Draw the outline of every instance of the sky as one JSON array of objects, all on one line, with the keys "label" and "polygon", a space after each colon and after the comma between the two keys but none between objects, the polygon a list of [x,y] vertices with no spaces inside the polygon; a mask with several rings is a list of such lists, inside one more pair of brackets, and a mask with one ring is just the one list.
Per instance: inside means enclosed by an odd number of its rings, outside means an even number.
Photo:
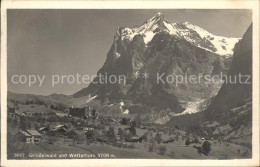
[{"label": "sky", "polygon": [[[201,27],[207,30],[213,34],[228,37],[241,37],[251,23],[251,10],[225,9],[218,10],[212,9],[208,10],[204,10],[195,9],[191,10],[183,9],[165,9],[161,10],[144,9],[140,10],[132,9],[126,9],[122,10],[116,9],[67,9],[43,10],[35,9],[31,10],[25,9],[9,9],[7,12],[7,29],[8,33],[7,44],[7,60],[8,82],[8,90],[17,93],[35,94],[48,95],[54,93],[70,95],[78,91],[87,86],[87,84],[81,83],[68,84],[65,77],[63,84],[52,85],[52,76],[59,77],[59,82],[63,82],[61,75],[94,75],[101,68],[105,61],[108,52],[113,42],[113,38],[118,27],[128,27],[139,26],[146,20],[152,17],[158,12],[162,12],[168,21],[173,22],[188,22]],[[29,86],[29,75],[31,75],[31,81],[33,81],[33,76],[38,77],[42,80],[42,86],[38,78],[36,83]],[[21,75],[25,75],[27,79],[27,83],[17,83]],[[20,78],[22,82],[25,82],[24,76]],[[13,79],[16,83],[12,83],[12,77],[16,75]]]}]

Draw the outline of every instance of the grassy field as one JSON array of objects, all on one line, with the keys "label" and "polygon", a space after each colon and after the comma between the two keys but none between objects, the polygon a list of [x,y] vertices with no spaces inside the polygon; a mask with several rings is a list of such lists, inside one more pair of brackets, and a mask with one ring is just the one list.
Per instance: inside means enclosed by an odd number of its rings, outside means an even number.
[{"label": "grassy field", "polygon": [[141,159],[145,159],[149,158],[160,159],[169,158],[158,154],[154,152],[148,152],[144,150],[135,148],[134,149],[126,148],[121,148],[110,145],[97,143],[96,144],[84,145],[85,144],[77,145],[79,147],[88,149],[96,153],[97,154],[106,154],[115,155],[115,158],[122,158]]},{"label": "grassy field", "polygon": [[[29,144],[25,152],[27,155],[26,159],[32,157],[28,157],[29,153],[55,154],[68,154],[72,153],[79,154],[91,154],[97,156],[94,158],[108,158],[145,159],[237,159],[242,158],[240,154],[236,153],[239,148],[243,152],[247,149],[239,145],[231,144],[228,145],[211,142],[212,146],[211,151],[208,156],[198,153],[197,149],[193,147],[196,144],[192,144],[187,147],[184,141],[179,141],[167,144],[161,144],[157,145],[157,149],[152,152],[148,152],[148,143],[134,143],[134,148],[126,148],[118,147],[98,142],[89,144],[85,143],[82,144],[74,143],[70,140],[66,142],[61,138],[53,144],[49,144],[45,139],[38,145],[33,144]],[[167,149],[164,155],[159,154],[159,150],[158,147],[165,145]],[[109,155],[109,157],[99,157],[102,155]],[[37,158],[31,158],[34,159],[39,159]],[[130,142],[126,144],[131,144]],[[196,145],[199,146],[199,144]]]}]

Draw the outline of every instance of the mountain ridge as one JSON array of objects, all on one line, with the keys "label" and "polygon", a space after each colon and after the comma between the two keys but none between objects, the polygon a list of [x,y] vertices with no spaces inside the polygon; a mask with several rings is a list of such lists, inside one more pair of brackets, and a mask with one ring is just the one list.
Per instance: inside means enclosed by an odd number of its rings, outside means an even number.
[{"label": "mountain ridge", "polygon": [[117,35],[121,33],[122,40],[126,40],[128,42],[132,40],[135,35],[140,34],[144,35],[144,40],[147,45],[150,42],[156,33],[161,30],[167,31],[170,35],[175,35],[188,41],[192,44],[217,54],[224,56],[232,56],[233,52],[232,50],[235,44],[240,38],[233,38],[214,35],[206,30],[196,25],[194,25],[188,22],[182,23],[172,23],[167,20],[163,14],[159,12],[154,16],[146,21],[139,27],[130,28],[128,27],[122,27],[118,28]]},{"label": "mountain ridge", "polygon": [[[216,37],[209,33],[205,30],[186,23],[181,24],[168,22],[162,13],[158,13],[153,17],[144,22],[141,26],[132,28],[124,27],[118,28],[112,45],[107,55],[105,63],[96,74],[119,75],[125,75],[127,79],[125,84],[91,84],[86,88],[84,88],[73,95],[74,97],[93,96],[97,96],[97,99],[108,99],[112,101],[131,100],[133,104],[141,104],[150,106],[150,110],[159,111],[169,111],[168,114],[185,112],[192,113],[199,107],[198,101],[202,103],[216,94],[223,83],[213,84],[182,84],[177,87],[173,83],[159,84],[155,83],[157,73],[169,75],[178,75],[187,76],[200,74],[207,75],[219,74],[221,72],[226,73],[230,66],[232,58],[228,52],[233,52],[230,49],[225,56],[215,53],[217,50],[211,41],[222,39],[219,43],[231,44],[227,42],[229,38]],[[132,77],[136,72],[143,73],[149,73],[149,79],[137,78]],[[201,32],[195,32],[198,28]],[[98,78],[93,81],[97,82]]]}]

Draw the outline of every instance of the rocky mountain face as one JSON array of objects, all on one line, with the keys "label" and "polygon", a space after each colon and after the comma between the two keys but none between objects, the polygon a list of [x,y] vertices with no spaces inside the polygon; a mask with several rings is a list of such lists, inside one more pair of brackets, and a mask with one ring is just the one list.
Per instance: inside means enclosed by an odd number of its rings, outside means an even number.
[{"label": "rocky mountain face", "polygon": [[[242,145],[252,150],[252,48],[252,23],[243,36],[243,38],[235,45],[234,52],[233,60],[228,74],[232,80],[225,82],[224,83],[217,95],[212,101],[207,110],[201,112],[200,119],[202,121],[207,121],[202,124],[209,126],[213,120],[219,126],[211,126],[211,131],[207,134],[216,138],[221,138],[227,141],[237,144]],[[252,157],[251,153],[244,155],[246,157]],[[238,76],[243,76],[239,80]],[[203,128],[200,124],[200,129]]]},{"label": "rocky mountain face", "polygon": [[[111,101],[117,101],[126,100],[131,101],[131,104],[140,104],[144,106],[146,111],[163,112],[162,117],[167,118],[164,122],[170,119],[172,115],[180,113],[192,113],[200,111],[202,107],[201,105],[206,104],[208,100],[218,92],[222,84],[221,82],[217,83],[206,82],[204,76],[211,76],[222,72],[226,75],[231,63],[234,44],[240,39],[222,37],[214,35],[199,27],[188,23],[170,23],[162,13],[157,13],[154,17],[144,22],[141,26],[132,28],[124,27],[118,28],[114,37],[114,41],[107,55],[106,61],[103,66],[97,73],[98,76],[101,74],[109,77],[112,75],[118,76],[122,75],[126,76],[126,83],[110,83],[102,84],[99,77],[96,78],[88,87],[81,90],[73,95],[74,97],[93,96],[97,96],[97,99],[108,99]],[[188,78],[192,75],[196,76],[196,82],[184,81],[184,77]],[[182,83],[177,82],[176,76],[183,76]],[[234,53],[240,53],[236,49]],[[130,110],[130,114],[135,111]],[[200,82],[197,78],[201,78]],[[158,82],[158,77],[161,78]]]},{"label": "rocky mountain face", "polygon": [[[252,23],[244,35],[242,39],[235,45],[234,52],[233,60],[228,74],[231,78],[229,82],[224,82],[224,83],[217,95],[209,107],[207,114],[209,118],[215,115],[222,114],[226,112],[229,112],[231,108],[235,107],[240,105],[246,101],[246,99],[251,98],[252,94]],[[243,76],[240,80],[238,79],[239,75]]]},{"label": "rocky mountain face", "polygon": [[[251,134],[252,120],[252,23],[243,36],[243,37],[235,46],[233,59],[227,76],[228,76],[232,79],[224,82],[221,88],[215,97],[211,98],[210,102],[204,111],[197,113],[189,115],[182,115],[178,117],[172,117],[168,124],[171,125],[179,125],[183,127],[196,128],[202,123],[208,121],[215,121],[219,122],[221,126],[228,126],[229,128],[228,134],[235,134],[235,136],[240,136],[237,138],[233,138],[229,135],[232,140],[236,140],[246,138],[247,143],[251,143]],[[243,76],[239,82],[239,75]]]}]

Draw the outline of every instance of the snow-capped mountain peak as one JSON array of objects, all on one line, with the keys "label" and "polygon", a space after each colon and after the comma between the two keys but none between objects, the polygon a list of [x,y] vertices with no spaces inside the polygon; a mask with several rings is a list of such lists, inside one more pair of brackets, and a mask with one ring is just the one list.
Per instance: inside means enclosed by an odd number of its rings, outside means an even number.
[{"label": "snow-capped mountain peak", "polygon": [[[183,24],[185,28],[181,30],[183,37],[188,41],[196,45],[197,46],[215,53],[224,56],[229,56],[233,54],[233,50],[235,43],[239,42],[239,38],[231,38],[219,36],[214,35],[206,30],[196,25],[194,25],[188,22],[183,23]],[[207,46],[208,44],[208,48]]]},{"label": "snow-capped mountain peak", "polygon": [[165,17],[164,14],[163,14],[160,12],[159,12],[151,18],[146,21],[145,21],[143,25],[146,25],[150,23],[160,23],[164,21],[165,21]]},{"label": "snow-capped mountain peak", "polygon": [[135,35],[142,35],[145,43],[148,44],[153,38],[155,34],[161,31],[167,32],[171,35],[178,37],[183,38],[189,42],[193,45],[222,56],[232,56],[233,52],[234,45],[239,41],[239,38],[230,38],[219,36],[214,35],[202,28],[196,25],[194,25],[188,22],[182,23],[172,23],[168,21],[165,17],[163,13],[159,12],[151,18],[145,21],[141,26],[130,28],[126,27],[122,28],[118,28],[116,39],[120,38],[122,41],[127,42],[131,41]]},{"label": "snow-capped mountain peak", "polygon": [[121,39],[124,40],[128,40],[128,41],[132,40],[135,35],[140,34],[144,37],[144,41],[146,44],[150,42],[156,33],[160,32],[161,31],[165,31],[171,34],[173,34],[177,35],[177,31],[175,27],[168,21],[166,19],[164,15],[160,12],[159,12],[151,18],[145,21],[142,25],[138,27],[130,28],[126,27],[121,30]]}]

